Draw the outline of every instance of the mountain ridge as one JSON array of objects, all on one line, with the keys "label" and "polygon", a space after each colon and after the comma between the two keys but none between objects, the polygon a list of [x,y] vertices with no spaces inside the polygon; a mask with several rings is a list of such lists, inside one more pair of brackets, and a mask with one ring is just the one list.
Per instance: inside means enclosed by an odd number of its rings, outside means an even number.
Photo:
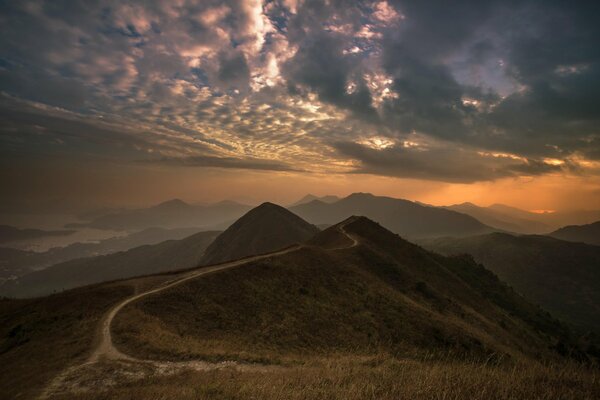
[{"label": "mountain ridge", "polygon": [[333,224],[352,215],[362,215],[382,224],[387,228],[403,236],[413,239],[421,237],[431,237],[449,235],[465,236],[475,234],[491,232],[497,230],[482,223],[473,217],[454,211],[441,208],[425,206],[407,200],[375,195],[368,193],[354,193],[334,203],[328,204],[315,200],[289,209],[312,224]]}]

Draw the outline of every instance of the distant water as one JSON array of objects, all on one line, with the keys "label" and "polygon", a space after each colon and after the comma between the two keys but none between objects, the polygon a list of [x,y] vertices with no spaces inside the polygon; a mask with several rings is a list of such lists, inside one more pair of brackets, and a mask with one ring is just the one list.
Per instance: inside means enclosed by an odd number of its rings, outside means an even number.
[{"label": "distant water", "polygon": [[[54,247],[64,247],[77,242],[84,243],[94,243],[99,241],[105,239],[127,235],[128,232],[121,231],[101,230],[89,228],[76,228],[74,233],[67,235],[42,237],[34,239],[27,240],[2,244],[3,247],[8,247],[31,251],[42,252],[46,251]],[[47,230],[74,230],[64,228],[64,225],[73,222],[82,222],[72,215],[41,215],[19,214],[0,214],[0,224],[14,226],[20,228],[31,228]]]}]

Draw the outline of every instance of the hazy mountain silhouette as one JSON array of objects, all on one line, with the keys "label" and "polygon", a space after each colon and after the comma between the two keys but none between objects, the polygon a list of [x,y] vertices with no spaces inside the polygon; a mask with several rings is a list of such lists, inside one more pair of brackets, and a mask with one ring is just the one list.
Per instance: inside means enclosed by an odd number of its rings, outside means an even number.
[{"label": "hazy mountain silhouette", "polygon": [[0,286],[5,280],[14,279],[32,272],[33,270],[30,265],[30,260],[35,260],[38,253],[10,248],[0,248]]},{"label": "hazy mountain silhouette", "polygon": [[184,238],[198,232],[200,228],[179,228],[175,229],[149,228],[142,231],[133,233],[125,236],[105,239],[95,243],[76,243],[63,247],[56,247],[44,252],[37,252],[0,248],[0,268],[5,268],[0,277],[20,276],[33,270],[39,270],[54,264],[78,258],[89,257],[108,254],[126,250],[143,245],[156,244],[168,240],[176,240]]},{"label": "hazy mountain silhouette", "polygon": [[520,218],[537,221],[546,225],[550,228],[549,231],[554,230],[567,225],[577,225],[588,224],[600,220],[600,210],[580,210],[564,211],[537,213],[523,210],[513,207],[501,204],[494,204],[488,207],[488,208],[516,218]]},{"label": "hazy mountain silhouette", "polygon": [[109,214],[98,217],[89,222],[70,224],[66,227],[90,227],[98,229],[121,230],[138,230],[153,227],[175,228],[188,227],[213,228],[237,219],[252,207],[229,201],[225,201],[209,205],[190,205],[178,199],[174,199],[149,208],[123,211]]},{"label": "hazy mountain silhouette", "polygon": [[575,242],[579,242],[596,245],[600,245],[600,220],[591,224],[583,225],[572,225],[561,228],[549,234],[549,236],[568,241]]},{"label": "hazy mountain silhouette", "polygon": [[[466,203],[458,204],[444,207],[448,209],[472,216],[485,224],[498,229],[518,233],[527,233],[531,234],[536,233],[546,233],[550,231],[551,227],[544,223],[537,220],[534,213],[524,213],[511,212],[507,210],[500,205],[496,205],[496,207],[481,207],[467,201]],[[523,210],[513,209],[514,210],[522,211]],[[528,214],[534,214],[533,216]]]},{"label": "hazy mountain silhouette", "polygon": [[320,196],[316,196],[311,194],[307,194],[307,195],[295,202],[290,205],[289,207],[297,206],[298,205],[308,203],[315,200],[318,200],[325,203],[332,203],[337,201],[341,199],[337,196],[333,195]]},{"label": "hazy mountain silhouette", "polygon": [[76,259],[54,265],[40,271],[30,273],[18,279],[5,282],[0,288],[0,295],[11,297],[29,297],[46,295],[51,293],[94,283],[181,269],[196,267],[209,244],[215,239],[220,232],[214,231],[198,233],[181,240],[170,240],[158,244],[141,246],[122,252],[101,256]]},{"label": "hazy mountain silhouette", "polygon": [[211,264],[241,258],[249,255],[260,254],[273,251],[299,242],[303,242],[315,235],[320,230],[281,206],[266,202],[251,210],[239,219],[220,235],[215,240],[207,249],[202,259],[202,264]]},{"label": "hazy mountain silhouette", "polygon": [[53,236],[62,236],[71,234],[75,232],[74,230],[55,230],[47,231],[49,230],[31,229],[22,229],[11,226],[5,225],[0,225],[0,243],[5,243],[38,238],[42,237]]},{"label": "hazy mountain silhouette", "polygon": [[[344,230],[359,242],[356,247],[335,225],[310,240],[310,245],[295,251],[261,260],[183,283],[175,289],[162,291],[135,303],[116,318],[115,341],[131,346],[139,357],[169,359],[207,357],[221,359],[271,359],[288,355],[369,354],[383,351],[395,354],[436,354],[489,358],[506,354],[517,357],[524,355],[540,357],[565,333],[564,328],[539,308],[528,303],[489,271],[477,264],[469,257],[446,257],[434,254],[406,241],[364,217],[354,217],[342,224]],[[161,338],[147,333],[160,328]],[[211,345],[216,337],[219,346]]]},{"label": "hazy mountain silhouette", "polygon": [[380,223],[388,229],[408,238],[433,237],[446,235],[455,236],[464,236],[491,232],[495,229],[485,225],[471,216],[441,208],[425,206],[407,200],[376,196],[366,193],[355,193],[336,202],[329,204],[317,200],[289,208],[295,213],[309,222],[315,224],[333,224],[352,215],[362,215]]},{"label": "hazy mountain silhouette", "polygon": [[475,260],[491,270],[531,301],[537,303],[557,317],[582,329],[593,329],[600,334],[600,247],[578,243],[572,243],[545,236],[515,236],[507,234],[495,233],[493,234],[462,238],[439,238],[419,242],[428,248],[446,254],[471,254]]}]

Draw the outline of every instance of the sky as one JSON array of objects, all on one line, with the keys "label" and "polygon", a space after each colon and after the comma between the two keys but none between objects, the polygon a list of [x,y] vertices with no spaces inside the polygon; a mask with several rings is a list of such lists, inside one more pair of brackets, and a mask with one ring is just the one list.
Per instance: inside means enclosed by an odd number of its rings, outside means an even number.
[{"label": "sky", "polygon": [[231,199],[253,203],[262,201],[291,202],[307,193],[344,195],[359,191],[406,198],[438,205],[470,201],[480,204],[504,203],[528,209],[600,209],[600,7],[596,1],[368,1],[256,0],[224,1],[0,0],[0,186],[0,212],[106,205],[147,205],[173,198],[206,202]]}]

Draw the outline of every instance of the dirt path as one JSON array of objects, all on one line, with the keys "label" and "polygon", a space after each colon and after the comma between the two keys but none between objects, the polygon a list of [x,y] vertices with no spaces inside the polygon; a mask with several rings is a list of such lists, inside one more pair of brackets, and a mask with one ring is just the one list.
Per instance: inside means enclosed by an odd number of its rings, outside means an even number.
[{"label": "dirt path", "polygon": [[[134,376],[143,372],[138,371],[150,369],[155,373],[162,375],[174,373],[182,369],[189,369],[204,371],[230,367],[234,367],[240,370],[258,370],[268,369],[268,366],[238,363],[233,361],[226,361],[218,363],[212,363],[201,361],[166,362],[151,360],[137,359],[123,353],[116,348],[112,340],[111,327],[114,318],[125,306],[142,298],[160,292],[196,278],[256,261],[297,251],[305,246],[297,245],[282,250],[206,267],[186,273],[172,281],[168,281],[156,288],[137,294],[122,301],[109,310],[100,325],[100,342],[88,360],[83,364],[68,368],[61,373],[49,384],[40,397],[41,399],[45,399],[56,393],[74,392],[82,391],[81,377],[92,365],[110,362],[120,365],[123,371],[130,370],[125,374]],[[358,246],[358,240],[348,233],[345,229],[345,225],[341,225],[338,230],[352,241],[352,244],[331,250],[342,250]],[[104,382],[104,385],[110,385],[110,382]]]},{"label": "dirt path", "polygon": [[207,267],[202,267],[202,269],[193,271],[185,275],[156,288],[138,294],[126,299],[112,308],[103,320],[101,327],[101,336],[100,343],[87,362],[91,363],[95,362],[102,358],[117,360],[141,361],[124,354],[115,347],[112,340],[111,329],[111,325],[118,312],[127,305],[144,297],[155,294],[183,283],[196,278],[223,270],[235,267],[266,258],[283,255],[300,249],[303,246],[295,246],[286,249],[262,255],[249,257],[243,259]]}]

